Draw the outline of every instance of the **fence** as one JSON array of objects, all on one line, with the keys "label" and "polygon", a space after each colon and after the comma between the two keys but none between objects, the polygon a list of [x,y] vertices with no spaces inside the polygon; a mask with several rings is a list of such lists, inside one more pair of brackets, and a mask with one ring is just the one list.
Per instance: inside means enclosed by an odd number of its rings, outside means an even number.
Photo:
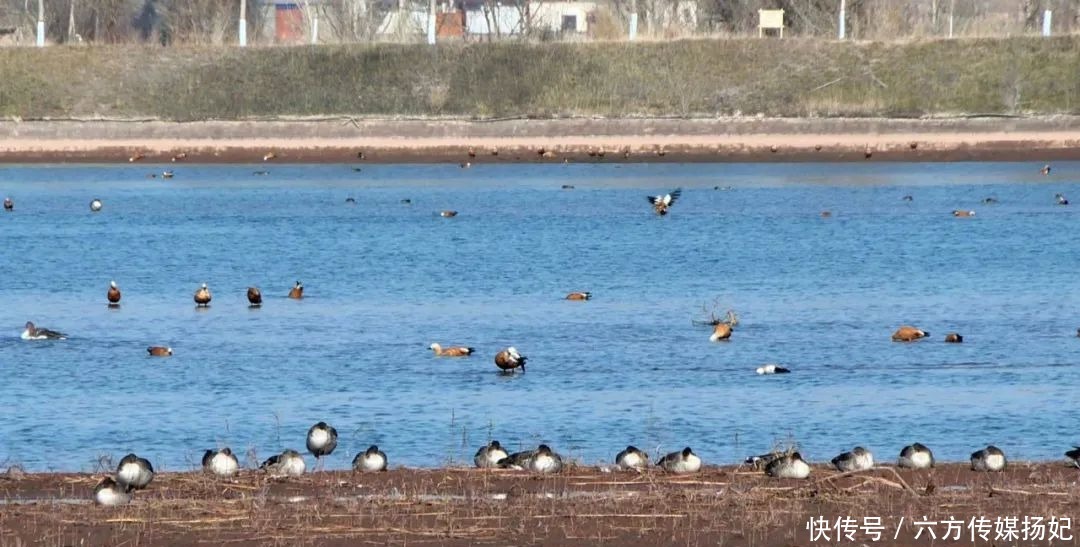
[{"label": "fence", "polygon": [[696,37],[757,37],[758,9],[784,9],[785,37],[837,38],[843,5],[847,39],[889,41],[927,38],[1012,36],[1044,32],[1064,34],[1080,31],[1080,0],[35,0],[0,0],[0,45],[34,45],[42,19],[46,44],[102,44],[131,43],[227,45],[243,42],[253,45],[316,43],[417,42],[428,40],[468,42],[503,41],[627,41],[634,27],[636,40],[663,40]]}]

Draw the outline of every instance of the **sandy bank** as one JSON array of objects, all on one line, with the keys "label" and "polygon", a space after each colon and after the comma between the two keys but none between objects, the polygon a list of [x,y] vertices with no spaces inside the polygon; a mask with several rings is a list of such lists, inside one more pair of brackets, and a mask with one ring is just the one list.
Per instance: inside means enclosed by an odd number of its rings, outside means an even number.
[{"label": "sandy bank", "polygon": [[468,162],[475,163],[597,161],[893,161],[1036,160],[1080,159],[1080,117],[1059,116],[1035,118],[850,119],[781,119],[737,118],[701,119],[586,119],[473,121],[451,120],[360,120],[349,118],[285,121],[201,122],[183,123],[152,121],[0,121],[0,162],[157,162],[181,161],[203,163],[260,163],[272,152],[274,162],[307,163],[338,162]]}]

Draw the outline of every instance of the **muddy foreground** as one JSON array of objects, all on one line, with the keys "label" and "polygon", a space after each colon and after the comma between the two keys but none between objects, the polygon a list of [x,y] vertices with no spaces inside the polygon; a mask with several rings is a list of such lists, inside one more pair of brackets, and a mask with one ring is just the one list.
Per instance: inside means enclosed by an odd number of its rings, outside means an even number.
[{"label": "muddy foreground", "polygon": [[[128,506],[107,509],[89,503],[101,474],[7,474],[0,481],[0,545],[350,545],[373,544],[398,545],[828,545],[837,543],[837,518],[852,517],[841,522],[842,544],[931,545],[929,527],[943,544],[943,535],[959,532],[961,543],[985,545],[1076,545],[1072,524],[1080,515],[1080,470],[1062,463],[1012,464],[1005,473],[989,474],[970,471],[967,465],[951,464],[916,472],[883,467],[849,476],[817,466],[808,481],[773,480],[745,467],[712,468],[697,474],[678,477],[661,473],[607,472],[594,468],[572,468],[557,476],[541,477],[518,472],[463,469],[423,470],[399,469],[373,475],[337,471],[310,474],[298,479],[271,479],[257,471],[244,472],[234,480],[215,479],[199,473],[162,473]],[[828,519],[828,542],[807,527],[811,517]],[[1019,517],[1014,525],[996,523],[1000,518]],[[1008,529],[1015,528],[1018,539],[1009,540]],[[987,518],[986,529],[971,519]],[[916,522],[936,521],[937,525],[919,526]]]}]

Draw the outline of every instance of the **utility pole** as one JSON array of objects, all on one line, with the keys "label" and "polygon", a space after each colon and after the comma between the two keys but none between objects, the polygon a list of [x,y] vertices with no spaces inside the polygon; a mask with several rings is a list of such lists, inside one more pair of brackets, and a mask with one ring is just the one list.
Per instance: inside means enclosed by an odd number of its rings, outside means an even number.
[{"label": "utility pole", "polygon": [[846,4],[845,0],[840,0],[839,21],[839,39],[844,41],[846,34],[846,19],[845,14],[846,8]]},{"label": "utility pole", "polygon": [[429,12],[427,30],[427,41],[429,45],[436,45],[436,0],[429,0]]},{"label": "utility pole", "polygon": [[238,25],[238,29],[239,43],[240,47],[246,47],[247,43],[247,32],[246,9],[246,4],[247,0],[240,0],[240,13]]},{"label": "utility pole", "polygon": [[45,43],[45,32],[44,9],[44,0],[38,0],[38,15],[37,28],[36,43],[37,47],[44,47]]},{"label": "utility pole", "polygon": [[629,41],[634,41],[637,35],[638,19],[638,9],[637,0],[632,0],[631,11],[629,19],[629,30],[628,37]]}]

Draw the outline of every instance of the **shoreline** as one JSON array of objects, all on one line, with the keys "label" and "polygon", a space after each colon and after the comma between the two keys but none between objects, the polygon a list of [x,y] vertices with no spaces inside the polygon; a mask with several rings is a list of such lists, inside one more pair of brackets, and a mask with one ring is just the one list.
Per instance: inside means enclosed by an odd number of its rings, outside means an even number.
[{"label": "shoreline", "polygon": [[576,119],[468,121],[457,119],[433,120],[387,120],[344,118],[230,122],[94,121],[0,121],[0,163],[361,163],[424,163],[713,162],[1020,161],[1080,160],[1080,116],[895,119],[851,118]]}]

